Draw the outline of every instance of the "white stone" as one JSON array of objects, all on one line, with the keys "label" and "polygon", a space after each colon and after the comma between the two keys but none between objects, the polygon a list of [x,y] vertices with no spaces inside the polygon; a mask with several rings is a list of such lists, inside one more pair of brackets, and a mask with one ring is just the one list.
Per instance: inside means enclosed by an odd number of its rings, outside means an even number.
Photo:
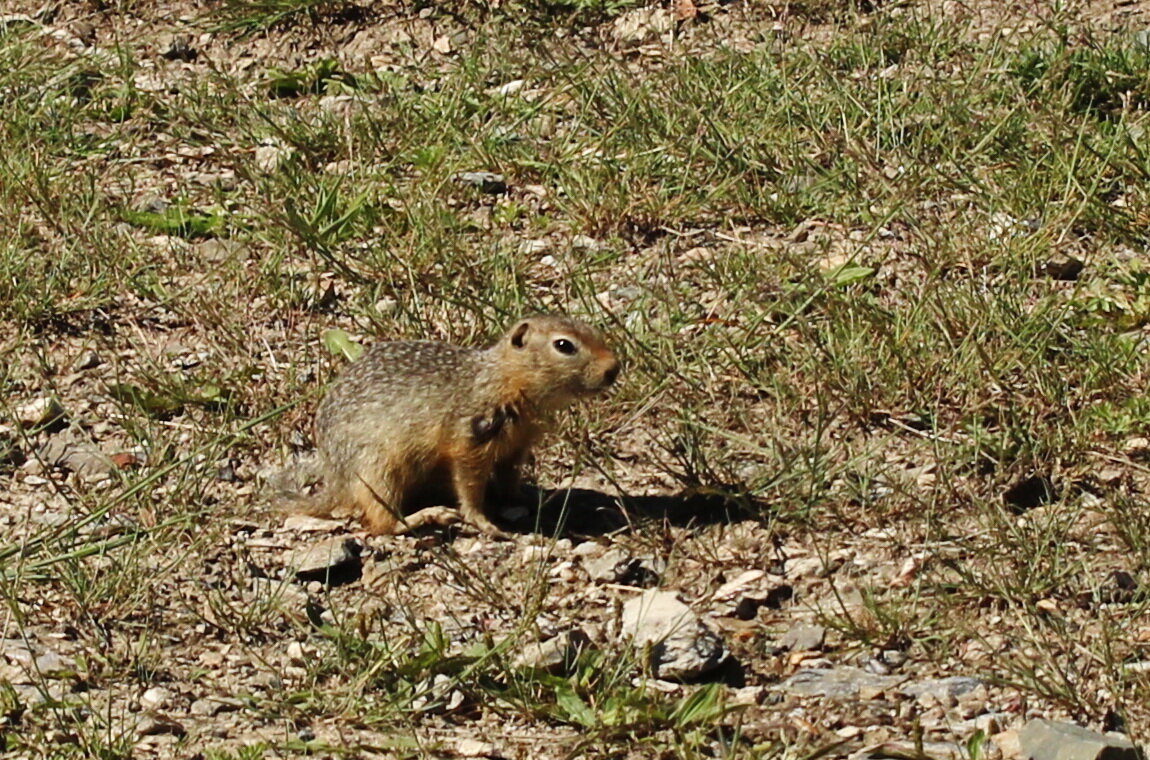
[{"label": "white stone", "polygon": [[621,632],[638,646],[649,648],[649,660],[654,674],[660,679],[683,680],[700,676],[718,667],[729,655],[722,638],[709,629],[692,610],[671,592],[650,589],[625,603],[622,611]]}]

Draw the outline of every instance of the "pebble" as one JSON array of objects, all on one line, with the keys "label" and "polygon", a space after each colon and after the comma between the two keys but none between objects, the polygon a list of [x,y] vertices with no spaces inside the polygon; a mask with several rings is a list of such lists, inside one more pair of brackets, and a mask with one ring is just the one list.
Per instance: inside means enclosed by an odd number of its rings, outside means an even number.
[{"label": "pebble", "polygon": [[479,188],[481,192],[488,194],[500,194],[506,192],[507,188],[504,175],[491,172],[479,171],[481,172],[464,172],[454,175],[457,181]]},{"label": "pebble", "polygon": [[293,571],[297,579],[304,582],[324,582],[336,585],[350,580],[358,579],[362,566],[360,556],[364,547],[356,538],[345,535],[319,541],[309,546],[288,552],[284,559],[284,565]]},{"label": "pebble", "polygon": [[163,709],[170,706],[175,695],[168,689],[161,687],[152,687],[145,691],[141,696],[139,700],[142,707],[150,710]]},{"label": "pebble", "polygon": [[783,691],[800,696],[818,696],[833,699],[850,699],[857,698],[863,688],[884,691],[894,688],[904,679],[900,676],[876,675],[855,667],[843,666],[828,668],[811,668],[800,670],[779,686]]},{"label": "pebble", "polygon": [[117,470],[115,463],[94,444],[84,441],[70,440],[59,435],[50,439],[39,451],[40,459],[49,467],[59,467],[74,473],[77,479],[85,483],[94,483],[112,476]]},{"label": "pebble", "polygon": [[721,637],[706,627],[700,618],[672,592],[651,589],[625,603],[622,610],[621,633],[640,647],[649,647],[649,662],[656,678],[676,681],[697,678],[718,668],[728,657],[729,653]]},{"label": "pebble", "polygon": [[546,641],[529,643],[522,647],[512,662],[515,667],[536,670],[554,674],[566,672],[581,651],[591,643],[587,633],[581,629],[575,629],[560,634]]},{"label": "pebble", "polygon": [[620,548],[611,548],[599,556],[584,560],[584,565],[592,581],[603,583],[617,583],[629,571],[633,558]]},{"label": "pebble", "polygon": [[287,646],[287,657],[290,664],[296,666],[304,666],[308,658],[301,642],[293,641]]},{"label": "pebble", "polygon": [[136,728],[137,736],[147,736],[164,735],[183,736],[187,730],[179,722],[163,716],[157,716],[145,715],[140,718]]},{"label": "pebble", "polygon": [[1019,735],[1019,742],[1022,756],[1039,760],[1128,760],[1139,760],[1141,754],[1137,747],[1124,735],[1094,731],[1074,724],[1035,718],[1026,724]]},{"label": "pebble", "polygon": [[940,701],[955,700],[983,685],[983,681],[979,678],[966,676],[955,676],[939,679],[927,679],[907,684],[900,689],[901,693],[921,700],[924,696],[930,696]]},{"label": "pebble", "polygon": [[806,651],[821,650],[824,645],[826,633],[825,627],[815,624],[799,623],[792,626],[779,640],[778,647],[780,651]]},{"label": "pebble", "polygon": [[86,351],[73,363],[73,371],[81,371],[95,368],[104,362],[98,353],[94,351]]}]

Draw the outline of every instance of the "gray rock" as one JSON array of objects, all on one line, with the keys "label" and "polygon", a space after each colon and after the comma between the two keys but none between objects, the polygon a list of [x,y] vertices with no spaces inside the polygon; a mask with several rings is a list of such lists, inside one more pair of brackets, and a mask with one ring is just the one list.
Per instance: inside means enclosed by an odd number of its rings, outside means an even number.
[{"label": "gray rock", "polygon": [[31,648],[22,639],[0,639],[0,655],[12,663],[26,667],[30,667],[35,661],[35,656]]},{"label": "gray rock", "polygon": [[455,179],[459,182],[477,187],[481,192],[489,194],[498,194],[506,192],[507,188],[504,175],[490,172],[463,172],[455,175]]},{"label": "gray rock", "polygon": [[160,715],[145,715],[140,718],[136,727],[137,736],[151,736],[164,734],[176,736],[183,736],[187,731],[179,722]]},{"label": "gray rock", "polygon": [[613,583],[641,587],[649,587],[657,584],[662,575],[666,570],[666,560],[656,557],[635,558],[620,548],[611,548],[597,558],[584,559],[584,565],[593,581],[604,583]]},{"label": "gray rock", "polygon": [[783,691],[800,696],[819,696],[834,699],[856,699],[862,689],[882,691],[893,688],[902,681],[903,677],[876,675],[855,667],[844,666],[832,668],[812,668],[801,670],[785,681],[779,686]]},{"label": "gray rock", "polygon": [[73,365],[73,370],[78,371],[92,369],[103,363],[102,357],[94,351],[90,350],[82,354],[77,359]]},{"label": "gray rock", "polygon": [[152,687],[145,691],[139,699],[140,703],[145,709],[156,710],[170,707],[175,696],[173,692],[163,687]]},{"label": "gray rock", "polygon": [[798,623],[792,626],[781,638],[778,645],[781,650],[798,651],[804,651],[821,650],[825,641],[826,631],[825,627],[815,624]]},{"label": "gray rock", "polygon": [[715,669],[727,659],[729,653],[721,637],[707,627],[691,609],[670,592],[652,589],[628,601],[623,607],[621,625],[623,635],[631,638],[638,647],[649,647],[649,662],[656,677],[668,680],[685,680],[699,677]]},{"label": "gray rock", "polygon": [[587,633],[580,629],[561,633],[546,641],[530,643],[522,647],[512,662],[515,667],[542,671],[554,674],[566,672],[579,654],[590,642]]},{"label": "gray rock", "polygon": [[955,676],[939,679],[927,679],[907,684],[900,689],[901,693],[916,698],[930,696],[942,701],[950,699],[956,699],[974,690],[984,683],[980,678],[966,676]]},{"label": "gray rock", "polygon": [[363,547],[357,539],[347,536],[339,536],[317,542],[309,546],[289,552],[284,560],[284,565],[294,572],[296,578],[302,582],[319,581],[330,583],[334,585],[358,578],[362,568],[362,563],[360,557]]},{"label": "gray rock", "polygon": [[51,467],[58,467],[74,473],[79,480],[88,483],[97,482],[111,476],[118,470],[114,462],[94,444],[84,441],[58,436],[48,441],[39,451],[39,455],[45,464]]},{"label": "gray rock", "polygon": [[591,579],[596,582],[607,583],[616,583],[628,573],[634,560],[631,556],[621,549],[617,548],[611,548],[597,558],[585,560],[584,565]]},{"label": "gray rock", "polygon": [[1128,738],[1119,734],[1098,732],[1072,724],[1039,719],[1035,719],[1026,724],[1019,737],[1023,757],[1035,760],[1141,760],[1142,754]]},{"label": "gray rock", "polygon": [[780,586],[773,582],[763,569],[751,569],[741,573],[732,580],[725,583],[716,590],[712,596],[715,614],[733,617],[743,620],[753,619],[761,606],[777,606]]}]

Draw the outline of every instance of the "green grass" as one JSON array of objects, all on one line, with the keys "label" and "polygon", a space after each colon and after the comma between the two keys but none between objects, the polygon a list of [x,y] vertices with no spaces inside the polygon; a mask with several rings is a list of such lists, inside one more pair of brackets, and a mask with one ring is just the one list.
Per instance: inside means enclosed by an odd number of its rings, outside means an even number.
[{"label": "green grass", "polygon": [[[223,65],[161,90],[146,89],[148,26],[101,58],[78,56],[21,28],[0,33],[0,388],[0,418],[39,393],[55,393],[87,430],[104,421],[116,449],[146,451],[146,465],[97,490],[72,482],[19,496],[69,510],[76,521],[52,528],[20,519],[1,554],[0,590],[12,632],[74,619],[70,639],[89,652],[79,686],[36,706],[26,692],[2,692],[5,749],[39,756],[129,756],[136,740],[125,704],[154,681],[191,677],[211,692],[213,667],[167,661],[175,647],[233,646],[255,671],[272,670],[286,641],[303,640],[316,654],[294,681],[242,691],[242,722],[267,729],[260,745],[210,747],[205,757],[262,757],[299,747],[298,729],[330,724],[392,733],[434,725],[454,691],[464,696],[451,718],[466,724],[483,711],[582,739],[573,756],[617,756],[633,745],[682,757],[804,756],[819,746],[746,735],[721,686],[663,695],[635,682],[640,664],[597,649],[565,677],[517,672],[500,638],[462,640],[399,600],[364,609],[337,589],[313,601],[330,613],[321,628],[284,593],[243,597],[253,559],[237,538],[271,522],[253,493],[219,476],[239,466],[245,483],[291,450],[324,383],[352,350],[378,336],[484,342],[520,313],[561,307],[604,325],[627,362],[623,386],[607,401],[576,410],[539,465],[544,480],[559,482],[572,466],[632,489],[725,495],[782,540],[806,540],[829,553],[877,526],[898,526],[903,554],[946,544],[906,588],[865,587],[862,606],[821,611],[848,651],[904,645],[941,664],[986,633],[974,622],[990,610],[1020,643],[977,668],[1089,723],[1116,708],[1140,736],[1150,728],[1145,677],[1121,669],[1146,655],[1121,629],[1145,604],[1139,599],[1094,621],[1075,602],[1117,566],[1143,578],[1147,569],[1145,466],[1122,453],[1125,440],[1150,433],[1144,345],[1150,305],[1147,270],[1149,53],[1131,39],[1061,16],[1019,38],[983,37],[910,7],[845,14],[812,3],[797,18],[834,24],[834,32],[738,51],[692,26],[694,53],[649,59],[580,44],[589,22],[608,21],[631,5],[599,2],[432,9],[432,20],[469,35],[457,54],[368,70],[330,50],[295,67],[262,58],[241,74]],[[196,27],[248,40],[382,21],[356,3],[226,2]],[[440,578],[492,616],[509,609],[522,618],[495,627],[529,639],[549,588],[541,569],[494,584],[442,546],[417,561],[442,563]],[[640,520],[636,533],[704,562],[725,541],[714,525],[679,532]],[[1036,475],[1051,479],[1057,494],[1031,521],[1002,503],[1009,486]],[[510,191],[493,196],[456,178],[469,170],[502,173]],[[102,374],[71,378],[70,364],[82,348],[104,355]],[[81,530],[111,513],[132,518],[132,529],[110,537]],[[1060,255],[1085,263],[1078,280],[1062,282],[1042,273]],[[65,750],[38,749],[56,732],[72,737]],[[19,444],[30,451],[48,434],[29,430]],[[1096,535],[1080,530],[1093,511],[1104,517]],[[419,744],[394,750],[416,758],[436,750]]]}]

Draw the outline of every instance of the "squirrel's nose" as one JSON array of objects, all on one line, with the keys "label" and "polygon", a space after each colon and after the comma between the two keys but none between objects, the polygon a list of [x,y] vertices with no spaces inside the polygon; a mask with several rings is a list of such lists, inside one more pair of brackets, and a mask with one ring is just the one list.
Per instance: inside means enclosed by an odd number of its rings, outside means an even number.
[{"label": "squirrel's nose", "polygon": [[620,371],[621,367],[620,363],[616,360],[612,365],[605,370],[603,377],[604,386],[610,386],[614,383]]}]

